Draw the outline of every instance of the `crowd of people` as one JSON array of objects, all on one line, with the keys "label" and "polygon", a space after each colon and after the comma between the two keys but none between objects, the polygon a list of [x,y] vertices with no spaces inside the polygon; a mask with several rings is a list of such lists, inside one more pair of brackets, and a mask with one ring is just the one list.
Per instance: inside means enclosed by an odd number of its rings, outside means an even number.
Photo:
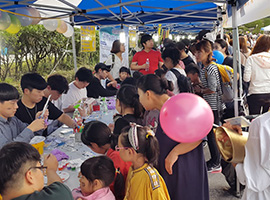
[{"label": "crowd of people", "polygon": [[[146,34],[142,36],[140,41],[143,49],[135,54],[129,66],[122,57],[125,47],[119,40],[113,42],[111,53],[105,63],[98,63],[94,69],[94,73],[89,69],[82,67],[76,72],[74,81],[68,84],[66,78],[60,75],[52,75],[46,80],[37,73],[27,73],[21,77],[22,98],[16,88],[6,83],[0,83],[0,193],[4,200],[14,199],[18,200],[29,199],[59,199],[136,200],[140,199],[205,200],[209,199],[208,172],[222,172],[231,188],[229,192],[236,193],[236,172],[242,185],[246,185],[243,199],[269,199],[270,188],[269,173],[269,156],[267,143],[270,135],[269,122],[270,92],[270,35],[260,35],[256,41],[249,42],[245,36],[239,37],[242,73],[239,77],[243,80],[244,92],[247,96],[249,115],[263,115],[252,122],[244,164],[237,164],[236,171],[234,165],[223,160],[217,146],[213,129],[203,139],[190,143],[180,143],[172,140],[165,134],[159,121],[159,112],[166,101],[172,96],[184,92],[189,92],[201,96],[212,108],[215,125],[221,125],[224,119],[234,116],[234,101],[224,102],[221,74],[213,56],[213,50],[219,50],[224,58],[222,65],[233,67],[233,58],[229,35],[214,37],[212,32],[203,30],[194,41],[184,40],[177,42],[168,39],[164,40],[162,50],[155,49],[151,35]],[[93,121],[86,123],[81,136],[82,143],[101,156],[91,158],[83,162],[79,175],[80,187],[73,189],[71,194],[70,189],[62,183],[57,173],[57,159],[51,154],[45,157],[43,166],[40,162],[40,156],[36,149],[27,143],[36,135],[47,136],[63,124],[75,129],[77,125],[72,118],[75,105],[83,99],[105,97],[116,95],[116,109],[118,114],[114,116],[114,124],[107,125],[99,121]],[[211,159],[205,162],[203,147],[208,143]],[[43,174],[47,174],[48,186],[44,187]],[[46,112],[42,113],[43,108],[50,97]],[[80,108],[80,113],[84,113]]]}]

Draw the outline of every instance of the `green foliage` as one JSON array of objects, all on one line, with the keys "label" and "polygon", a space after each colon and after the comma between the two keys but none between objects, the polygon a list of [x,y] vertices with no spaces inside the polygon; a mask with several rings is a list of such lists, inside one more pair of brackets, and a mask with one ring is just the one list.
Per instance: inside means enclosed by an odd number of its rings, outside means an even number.
[{"label": "green foliage", "polygon": [[270,17],[268,17],[263,19],[257,20],[255,21],[244,25],[239,27],[239,33],[243,33],[245,34],[247,32],[251,32],[255,34],[262,33],[261,28],[266,26],[270,25]]},{"label": "green foliage", "polygon": [[[53,73],[58,73],[66,77],[70,83],[74,78],[74,63],[71,38],[67,38],[55,31],[52,32],[47,30],[41,25],[33,25],[24,27],[16,34],[11,34],[4,31],[0,31],[1,50],[3,51],[7,49],[7,54],[0,54],[0,82],[7,82],[13,85],[19,89],[19,82],[22,75],[28,72],[38,72],[46,79],[53,69]],[[81,52],[80,29],[75,28],[75,43],[78,69],[83,66],[92,69],[99,61],[99,31],[96,31],[96,52]]]}]

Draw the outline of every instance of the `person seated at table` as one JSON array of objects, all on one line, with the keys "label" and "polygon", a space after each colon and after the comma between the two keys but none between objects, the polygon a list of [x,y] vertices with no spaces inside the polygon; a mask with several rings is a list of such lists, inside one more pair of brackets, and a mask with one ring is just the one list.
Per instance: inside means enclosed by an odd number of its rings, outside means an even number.
[{"label": "person seated at table", "polygon": [[[38,151],[34,147],[29,144],[22,142],[14,142],[4,146],[0,151],[0,192],[4,200],[9,200],[13,199],[20,200],[54,200],[58,199],[73,200],[72,194],[68,187],[61,183],[61,179],[56,172],[58,168],[58,164],[57,160],[55,156],[50,154],[44,158],[44,163],[42,166],[40,162],[41,157]],[[44,187],[44,177],[45,173],[47,177],[47,186]]]},{"label": "person seated at table", "polygon": [[[21,79],[21,87],[23,92],[23,96],[22,97],[18,102],[18,108],[15,114],[17,118],[21,120],[22,122],[30,124],[34,120],[37,113],[37,112],[42,111],[46,103],[47,99],[44,95],[44,90],[47,86],[46,82],[42,76],[36,73],[28,73],[24,75],[23,75]],[[72,128],[76,126],[76,123],[66,114],[61,111],[57,108],[50,101],[48,104],[48,108],[49,114],[48,119],[52,120],[56,120],[56,119],[66,125]],[[48,135],[47,129],[45,129],[43,133],[44,137]]]},{"label": "person seated at table", "polygon": [[124,199],[133,200],[154,200],[158,199],[167,200],[171,200],[164,180],[154,166],[156,166],[158,162],[159,152],[159,142],[155,136],[154,132],[147,127],[143,127],[134,123],[130,124],[132,125],[123,128],[118,140],[118,145],[114,148],[119,151],[119,153],[122,159],[127,162],[132,162],[132,165],[129,170],[126,182],[126,193]]},{"label": "person seated at table", "polygon": [[[29,125],[23,122],[16,117],[14,115],[18,107],[17,102],[19,98],[19,94],[16,88],[6,83],[0,83],[0,148],[6,144],[14,141],[18,141],[25,142],[29,143],[34,136],[34,132],[42,130],[39,134],[42,134],[42,132],[46,127],[45,122],[44,124],[44,119],[40,118],[41,119],[36,119]],[[37,114],[39,115],[42,113],[40,112]]]},{"label": "person seated at table", "polygon": [[129,125],[131,121],[132,122],[142,125],[142,120],[144,112],[143,106],[141,104],[139,100],[139,96],[136,87],[132,85],[122,85],[120,89],[118,90],[116,98],[116,109],[120,115],[116,115],[115,120],[113,132],[116,135],[120,135],[121,131],[124,127]]},{"label": "person seated at table", "polygon": [[114,180],[119,178],[117,172],[111,159],[105,156],[94,157],[90,158],[83,162],[81,166],[81,170],[78,177],[80,178],[80,187],[73,190],[72,193],[74,200],[80,199],[89,200],[115,200],[115,197],[111,190],[109,186]]},{"label": "person seated at table", "polygon": [[[124,162],[120,157],[119,152],[112,150],[116,147],[115,146],[117,143],[117,138],[112,134],[110,129],[107,125],[102,122],[98,121],[92,121],[88,123],[87,123],[84,128],[82,132],[81,139],[83,143],[96,153],[105,155],[111,159],[113,160],[114,166],[118,171],[119,176],[123,177],[122,181],[124,182],[127,176],[129,168],[131,165],[131,163]],[[116,188],[114,187],[115,181],[110,185],[110,187],[114,194],[117,200],[122,200],[125,194],[124,184],[123,182],[123,187],[120,186]],[[117,180],[121,180],[120,178]]]},{"label": "person seated at table", "polygon": [[79,69],[78,70],[75,75],[75,80],[69,84],[69,89],[67,93],[68,94],[63,94],[62,99],[62,108],[65,113],[68,113],[69,116],[72,116],[75,110],[74,106],[81,100],[84,98],[87,98],[87,92],[86,88],[90,83],[93,79],[92,71],[91,70],[84,67],[83,67]]},{"label": "person seated at table", "polygon": [[[120,86],[123,82],[125,80],[130,77],[131,73],[130,75],[130,70],[126,67],[121,67],[119,71],[119,78],[116,78],[115,81],[116,81],[118,85],[117,88],[116,88],[112,86],[107,87],[107,89],[114,90],[116,90],[120,88]],[[109,81],[106,81],[106,85],[108,85]]]},{"label": "person seated at table", "polygon": [[50,99],[53,104],[60,110],[62,110],[62,94],[67,94],[67,93],[69,89],[69,85],[67,79],[61,75],[57,74],[56,74],[48,77],[47,82],[47,86],[45,90],[44,91],[44,95],[47,99],[51,94],[51,98]]},{"label": "person seated at table", "polygon": [[[68,82],[66,78],[61,75],[57,74],[56,74],[48,77],[47,82],[48,85],[44,91],[44,95],[47,99],[51,94],[50,101],[60,110],[62,110],[62,94],[66,94],[68,92],[69,88]],[[48,135],[54,131],[62,125],[62,123],[57,120],[50,120],[48,123],[47,131]]]},{"label": "person seated at table", "polygon": [[95,67],[95,73],[94,77],[88,86],[86,87],[87,91],[87,97],[90,97],[97,98],[101,96],[102,97],[114,96],[116,94],[116,90],[112,90],[106,89],[102,86],[101,81],[102,80],[106,79],[108,77],[108,73],[110,70],[108,66],[107,66],[103,63],[98,63]]},{"label": "person seated at table", "polygon": [[120,84],[126,79],[126,78],[131,76],[130,69],[126,67],[124,67],[124,66],[120,68],[119,73],[119,78],[115,79],[119,85]]}]

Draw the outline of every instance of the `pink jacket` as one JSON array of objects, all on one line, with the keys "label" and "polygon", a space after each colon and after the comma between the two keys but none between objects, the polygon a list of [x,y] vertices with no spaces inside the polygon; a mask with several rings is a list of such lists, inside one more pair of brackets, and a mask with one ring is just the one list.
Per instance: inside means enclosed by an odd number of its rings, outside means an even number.
[{"label": "pink jacket", "polygon": [[81,188],[77,188],[73,189],[72,193],[74,200],[76,200],[80,198],[83,200],[115,200],[115,197],[109,187],[105,187],[105,188],[100,189],[91,194],[92,195],[87,196],[83,196],[80,189]]}]

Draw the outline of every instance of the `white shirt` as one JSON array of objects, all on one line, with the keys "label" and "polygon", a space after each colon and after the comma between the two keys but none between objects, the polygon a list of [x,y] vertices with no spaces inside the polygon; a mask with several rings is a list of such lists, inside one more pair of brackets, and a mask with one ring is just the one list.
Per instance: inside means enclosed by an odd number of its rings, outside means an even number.
[{"label": "white shirt", "polygon": [[62,95],[62,109],[68,108],[70,105],[74,105],[80,100],[83,98],[87,98],[87,92],[86,88],[79,89],[74,85],[74,81],[69,84],[69,89],[67,93]]},{"label": "white shirt", "polygon": [[242,199],[245,200],[270,200],[270,144],[270,111],[257,118],[251,123],[249,131],[249,135],[248,140],[245,146],[245,156],[243,164],[237,164],[236,168],[237,176],[239,180],[242,184],[246,185]]},{"label": "white shirt", "polygon": [[[129,68],[128,63],[127,64],[123,58],[121,62],[121,60],[115,53],[114,55],[114,63],[113,67],[110,72],[114,79],[119,78],[119,72],[120,68],[124,66],[125,67]],[[112,55],[111,53],[108,57],[107,61],[104,63],[107,65],[112,65]]]},{"label": "white shirt", "polygon": [[57,100],[51,100],[51,101],[59,110],[63,111],[62,104],[63,106],[62,102],[63,104],[63,95],[65,94],[61,95]]},{"label": "white shirt", "polygon": [[[177,81],[177,78],[173,72],[169,70],[165,75],[165,77],[167,80],[172,82],[174,87],[173,93],[175,94],[179,94],[180,93]],[[181,68],[173,68],[179,71],[182,75],[186,76],[185,70]]]},{"label": "white shirt", "polygon": [[248,57],[245,68],[244,73],[244,81],[249,82],[250,82],[249,91],[249,95],[252,94],[265,94],[270,93],[270,53],[268,52],[263,52],[261,53],[255,54]]},{"label": "white shirt", "polygon": [[187,54],[192,58],[195,63],[196,65],[197,63],[197,61],[195,55],[193,55],[191,51],[187,51],[189,52]]}]

